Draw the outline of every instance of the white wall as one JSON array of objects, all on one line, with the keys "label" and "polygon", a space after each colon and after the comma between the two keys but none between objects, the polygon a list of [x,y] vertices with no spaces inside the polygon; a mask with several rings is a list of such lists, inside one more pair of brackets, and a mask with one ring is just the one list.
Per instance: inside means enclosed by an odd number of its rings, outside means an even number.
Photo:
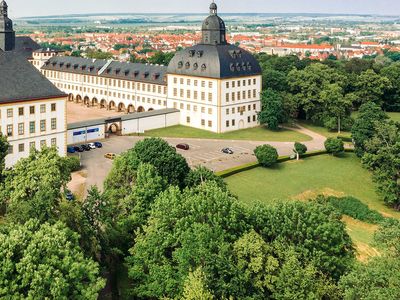
[{"label": "white wall", "polygon": [[105,138],[105,126],[106,125],[102,124],[100,125],[91,126],[87,127],[84,127],[76,129],[72,129],[68,130],[67,137],[67,145],[81,144],[94,141],[101,140]]},{"label": "white wall", "polygon": [[180,123],[180,112],[172,113],[162,115],[154,116],[137,119],[122,121],[122,134],[127,135],[125,134],[140,133],[150,130],[172,126],[179,125]]}]

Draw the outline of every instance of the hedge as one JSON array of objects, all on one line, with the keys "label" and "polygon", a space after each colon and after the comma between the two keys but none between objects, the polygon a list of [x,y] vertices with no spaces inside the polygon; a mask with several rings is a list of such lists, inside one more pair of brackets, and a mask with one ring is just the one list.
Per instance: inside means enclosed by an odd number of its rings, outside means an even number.
[{"label": "hedge", "polygon": [[[222,177],[222,178],[226,178],[239,173],[243,172],[260,167],[261,166],[258,162],[254,162],[232,168],[222,171],[216,173],[216,175]],[[313,151],[302,155],[301,158],[304,158],[316,156],[328,154],[326,150],[320,150],[316,151]],[[292,160],[290,156],[280,156],[277,161],[277,163],[281,163],[286,162]],[[345,152],[354,152],[354,149],[345,149]]]}]

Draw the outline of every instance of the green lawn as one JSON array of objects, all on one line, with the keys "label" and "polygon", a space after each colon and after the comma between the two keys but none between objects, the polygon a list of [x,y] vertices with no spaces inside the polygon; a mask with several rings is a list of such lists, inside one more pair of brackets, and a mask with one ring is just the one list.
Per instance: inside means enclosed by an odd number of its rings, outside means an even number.
[{"label": "green lawn", "polygon": [[298,122],[299,125],[304,127],[310,130],[322,135],[326,137],[337,137],[338,135],[348,137],[352,136],[351,135],[351,133],[346,131],[342,131],[339,135],[337,131],[329,131],[328,129],[321,126],[316,125],[309,121],[306,121],[302,120]]},{"label": "green lawn", "polygon": [[391,119],[397,122],[400,122],[400,112],[389,112],[391,113],[387,113]]},{"label": "green lawn", "polygon": [[267,141],[285,142],[286,141],[299,141],[299,142],[311,140],[311,137],[295,131],[286,129],[282,129],[275,131],[270,130],[263,127],[258,127],[249,129],[245,129],[226,133],[219,134],[199,129],[179,125],[145,132],[145,136],[158,137],[191,138],[208,139],[240,140]]},{"label": "green lawn", "polygon": [[240,200],[245,203],[251,205],[258,202],[268,204],[280,201],[297,200],[306,200],[311,197],[312,198],[321,193],[337,195],[351,195],[359,199],[370,206],[370,208],[391,216],[400,218],[400,213],[396,212],[385,206],[376,193],[374,184],[368,171],[362,168],[359,159],[353,154],[346,154],[341,158],[334,157],[326,155],[307,158],[300,161],[292,161],[279,164],[274,169],[258,168],[237,174],[230,177],[226,178],[229,188],[234,194],[238,195]]}]

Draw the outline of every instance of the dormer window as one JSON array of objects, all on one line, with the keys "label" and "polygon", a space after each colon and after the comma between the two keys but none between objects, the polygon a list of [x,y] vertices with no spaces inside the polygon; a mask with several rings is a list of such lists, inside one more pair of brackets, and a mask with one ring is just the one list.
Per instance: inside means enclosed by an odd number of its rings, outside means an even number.
[{"label": "dormer window", "polygon": [[128,75],[130,71],[129,70],[125,70],[124,73],[126,77]]},{"label": "dormer window", "polygon": [[157,73],[153,74],[153,80],[157,80],[160,76],[160,73]]},{"label": "dormer window", "polygon": [[197,51],[197,57],[200,58],[203,56],[203,51]]},{"label": "dormer window", "polygon": [[139,71],[137,70],[135,70],[134,73],[134,77],[137,77],[139,75]]},{"label": "dormer window", "polygon": [[108,73],[106,74],[110,74],[112,70],[111,68],[107,68],[106,72]]},{"label": "dormer window", "polygon": [[230,69],[233,73],[235,70],[235,68],[234,63],[231,63],[230,65]]},{"label": "dormer window", "polygon": [[182,68],[183,66],[183,62],[181,61],[179,61],[178,66],[178,68]]},{"label": "dormer window", "polygon": [[71,64],[69,63],[67,63],[66,66],[66,68],[70,68]]},{"label": "dormer window", "polygon": [[194,57],[195,53],[196,53],[195,50],[189,50],[189,55],[190,57]]},{"label": "dormer window", "polygon": [[198,63],[194,63],[193,68],[195,70],[199,69],[198,68]]},{"label": "dormer window", "polygon": [[54,61],[55,62],[52,62],[53,67],[54,66],[58,63]]},{"label": "dormer window", "polygon": [[80,66],[78,64],[74,64],[74,69],[76,69]]},{"label": "dormer window", "polygon": [[115,70],[115,74],[119,74],[120,73],[120,69],[119,68]]},{"label": "dormer window", "polygon": [[190,67],[190,63],[188,62],[187,61],[185,65],[186,69],[189,69]]},{"label": "dormer window", "polygon": [[62,61],[59,65],[60,68],[62,68],[64,64]]},{"label": "dormer window", "polygon": [[206,64],[202,64],[201,69],[203,71],[205,71],[207,69]]},{"label": "dormer window", "polygon": [[149,72],[147,71],[143,74],[143,78],[148,78],[149,74]]},{"label": "dormer window", "polygon": [[236,63],[236,70],[239,71],[241,70],[240,64],[238,63]]},{"label": "dormer window", "polygon": [[89,69],[90,72],[92,72],[94,68],[94,66],[90,66]]}]

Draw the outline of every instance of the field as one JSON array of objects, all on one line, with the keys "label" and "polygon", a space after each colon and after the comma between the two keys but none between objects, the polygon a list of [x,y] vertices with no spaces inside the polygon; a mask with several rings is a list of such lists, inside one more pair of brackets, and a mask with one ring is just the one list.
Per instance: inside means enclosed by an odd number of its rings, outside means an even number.
[{"label": "field", "polygon": [[298,122],[299,125],[313,131],[326,137],[337,137],[338,135],[346,137],[350,137],[351,135],[351,133],[346,131],[342,131],[340,134],[336,131],[329,131],[328,129],[321,126],[316,125],[309,121],[305,121],[303,120]]},{"label": "field", "polygon": [[298,142],[310,141],[311,137],[295,131],[286,129],[282,129],[274,131],[267,129],[264,127],[259,127],[220,134],[214,133],[204,130],[179,125],[145,132],[145,136],[158,137],[185,138],[214,139],[233,140],[271,141],[282,142],[300,141]]},{"label": "field", "polygon": [[[256,203],[272,204],[280,201],[307,200],[321,194],[340,196],[349,195],[353,196],[368,204],[370,208],[379,211],[385,216],[400,218],[400,213],[394,211],[384,205],[377,195],[369,172],[361,167],[359,159],[354,154],[347,154],[343,157],[339,158],[326,155],[308,158],[301,161],[294,161],[283,163],[272,169],[258,168],[225,178],[230,190],[239,197],[240,201],[247,205],[252,205]],[[349,232],[358,250],[360,260],[376,253],[374,248],[370,246],[373,234],[377,227],[373,225],[357,221],[348,217],[344,217]]]},{"label": "field", "polygon": [[393,120],[397,122],[400,122],[400,112],[390,112],[392,113],[388,113],[389,117]]}]

